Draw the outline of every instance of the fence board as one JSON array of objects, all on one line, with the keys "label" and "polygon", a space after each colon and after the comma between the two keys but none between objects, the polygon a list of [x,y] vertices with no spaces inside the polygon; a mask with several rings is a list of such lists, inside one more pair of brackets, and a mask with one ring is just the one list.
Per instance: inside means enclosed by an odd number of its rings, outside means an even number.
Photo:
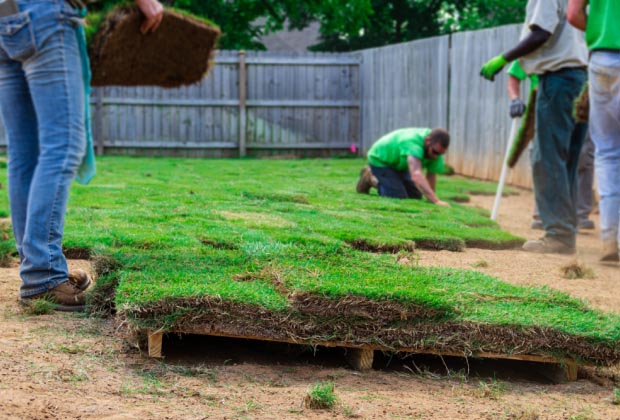
[{"label": "fence board", "polygon": [[[447,156],[448,163],[452,165],[458,173],[479,178],[495,180],[499,178],[512,121],[509,117],[509,100],[506,88],[507,76],[505,70],[497,76],[492,83],[479,76],[480,68],[487,60],[515,45],[519,38],[521,25],[510,25],[491,29],[453,34],[450,56],[451,70],[451,81],[449,125],[453,141]],[[510,172],[508,182],[522,186],[531,186],[531,172],[528,156],[524,156],[515,169]]]},{"label": "fence board", "polygon": [[387,132],[404,127],[446,127],[448,122],[447,110],[449,40],[449,36],[444,36],[362,51],[361,85],[363,89],[362,131],[363,135],[363,148],[366,152],[375,140]]}]

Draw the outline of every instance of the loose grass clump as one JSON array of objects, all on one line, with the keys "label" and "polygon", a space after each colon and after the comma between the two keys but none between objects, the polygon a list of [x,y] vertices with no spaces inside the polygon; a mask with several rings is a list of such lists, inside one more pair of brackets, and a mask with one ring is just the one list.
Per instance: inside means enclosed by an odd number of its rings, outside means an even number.
[{"label": "loose grass clump", "polygon": [[48,299],[42,298],[32,300],[27,304],[22,306],[24,314],[36,316],[48,314],[53,313],[57,305],[57,304]]},{"label": "loose grass clump", "polygon": [[330,410],[334,408],[337,398],[335,391],[335,386],[333,382],[318,382],[308,390],[304,399],[304,403],[305,407],[312,409]]},{"label": "loose grass clump", "polygon": [[594,279],[596,276],[594,272],[591,268],[586,266],[583,262],[578,261],[574,261],[569,263],[562,266],[560,270],[564,278],[572,280],[575,279]]}]

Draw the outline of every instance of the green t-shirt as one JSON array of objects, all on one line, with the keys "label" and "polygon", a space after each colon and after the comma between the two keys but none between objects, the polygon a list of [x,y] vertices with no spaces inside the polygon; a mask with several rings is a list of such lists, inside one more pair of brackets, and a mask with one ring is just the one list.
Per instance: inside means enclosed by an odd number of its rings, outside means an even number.
[{"label": "green t-shirt", "polygon": [[586,41],[590,50],[605,49],[609,49],[620,50],[620,1],[616,0],[589,0],[589,11],[586,32]]},{"label": "green t-shirt", "polygon": [[521,81],[525,80],[528,77],[530,78],[530,91],[531,91],[537,88],[539,82],[538,75],[534,74],[528,76],[521,66],[518,60],[514,60],[511,64],[508,70],[508,74],[516,78]]},{"label": "green t-shirt", "polygon": [[424,144],[425,138],[429,135],[432,130],[425,128],[406,128],[394,131],[385,135],[372,145],[368,153],[368,160],[371,165],[379,167],[389,167],[401,171],[408,169],[407,156],[412,156],[421,160],[423,169],[430,173],[440,174],[445,171],[443,156],[440,156],[436,159],[429,159],[424,156]]}]

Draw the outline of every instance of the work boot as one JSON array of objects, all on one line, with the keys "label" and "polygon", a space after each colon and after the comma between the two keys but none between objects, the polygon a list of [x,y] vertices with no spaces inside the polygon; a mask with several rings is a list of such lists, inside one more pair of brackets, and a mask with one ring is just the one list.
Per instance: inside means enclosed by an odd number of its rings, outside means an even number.
[{"label": "work boot", "polygon": [[365,166],[360,172],[360,176],[356,188],[357,193],[364,194],[368,194],[371,188],[377,188],[378,184],[377,178],[373,176],[371,171],[369,167]]},{"label": "work boot", "polygon": [[603,241],[603,255],[600,261],[603,262],[616,262],[620,261],[618,242],[613,240],[608,241]]},{"label": "work boot", "polygon": [[579,230],[591,230],[595,229],[595,225],[593,221],[588,219],[581,219],[583,220],[579,220],[578,225]]},{"label": "work boot", "polygon": [[531,229],[538,230],[544,230],[544,226],[542,221],[538,219],[534,219],[531,223]]},{"label": "work boot", "polygon": [[61,311],[83,311],[85,306],[86,295],[80,288],[70,281],[67,281],[45,292],[26,297],[20,297],[20,304],[29,305],[34,301],[38,299],[45,299],[55,304],[54,310]]},{"label": "work boot", "polygon": [[79,289],[83,291],[87,289],[91,283],[91,278],[89,274],[85,270],[81,269],[77,269],[71,272],[70,272],[68,277],[68,281],[72,283]]},{"label": "work boot", "polygon": [[537,240],[530,240],[526,242],[523,246],[523,250],[528,252],[539,253],[571,254],[574,254],[576,251],[574,246],[569,246],[558,240],[550,237],[543,237]]}]

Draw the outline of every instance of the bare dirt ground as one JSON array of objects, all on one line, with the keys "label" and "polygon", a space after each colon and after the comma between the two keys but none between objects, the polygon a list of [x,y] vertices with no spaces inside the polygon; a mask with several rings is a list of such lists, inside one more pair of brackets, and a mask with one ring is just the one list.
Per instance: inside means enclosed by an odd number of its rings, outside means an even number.
[{"label": "bare dirt ground", "polygon": [[[375,361],[376,371],[359,373],[347,368],[340,350],[301,347],[202,337],[166,337],[164,341],[165,360],[161,361],[146,358],[122,339],[112,321],[58,313],[36,316],[25,314],[17,303],[19,281],[17,267],[0,269],[0,419],[283,419],[365,418],[375,419],[620,419],[620,395],[614,396],[619,369],[582,369],[579,381],[555,385],[542,376],[541,365],[418,356],[401,359],[382,356]],[[560,267],[571,262],[575,257],[533,255],[518,251],[491,251],[471,249],[461,253],[419,251],[417,263],[423,265],[441,265],[480,270],[514,284],[535,285],[545,284],[584,299],[594,306],[609,311],[620,312],[620,267],[616,265],[603,266],[597,262],[599,244],[596,232],[579,235],[577,259],[594,272],[594,279],[568,280],[561,276]],[[536,238],[540,232],[528,230],[532,201],[531,193],[524,192],[503,200],[498,220],[505,229],[528,238]],[[333,410],[313,410],[302,407],[308,388],[319,381],[332,381],[339,401]],[[493,197],[473,197],[472,204],[490,209]],[[73,260],[72,267],[86,267],[89,262]]]}]

